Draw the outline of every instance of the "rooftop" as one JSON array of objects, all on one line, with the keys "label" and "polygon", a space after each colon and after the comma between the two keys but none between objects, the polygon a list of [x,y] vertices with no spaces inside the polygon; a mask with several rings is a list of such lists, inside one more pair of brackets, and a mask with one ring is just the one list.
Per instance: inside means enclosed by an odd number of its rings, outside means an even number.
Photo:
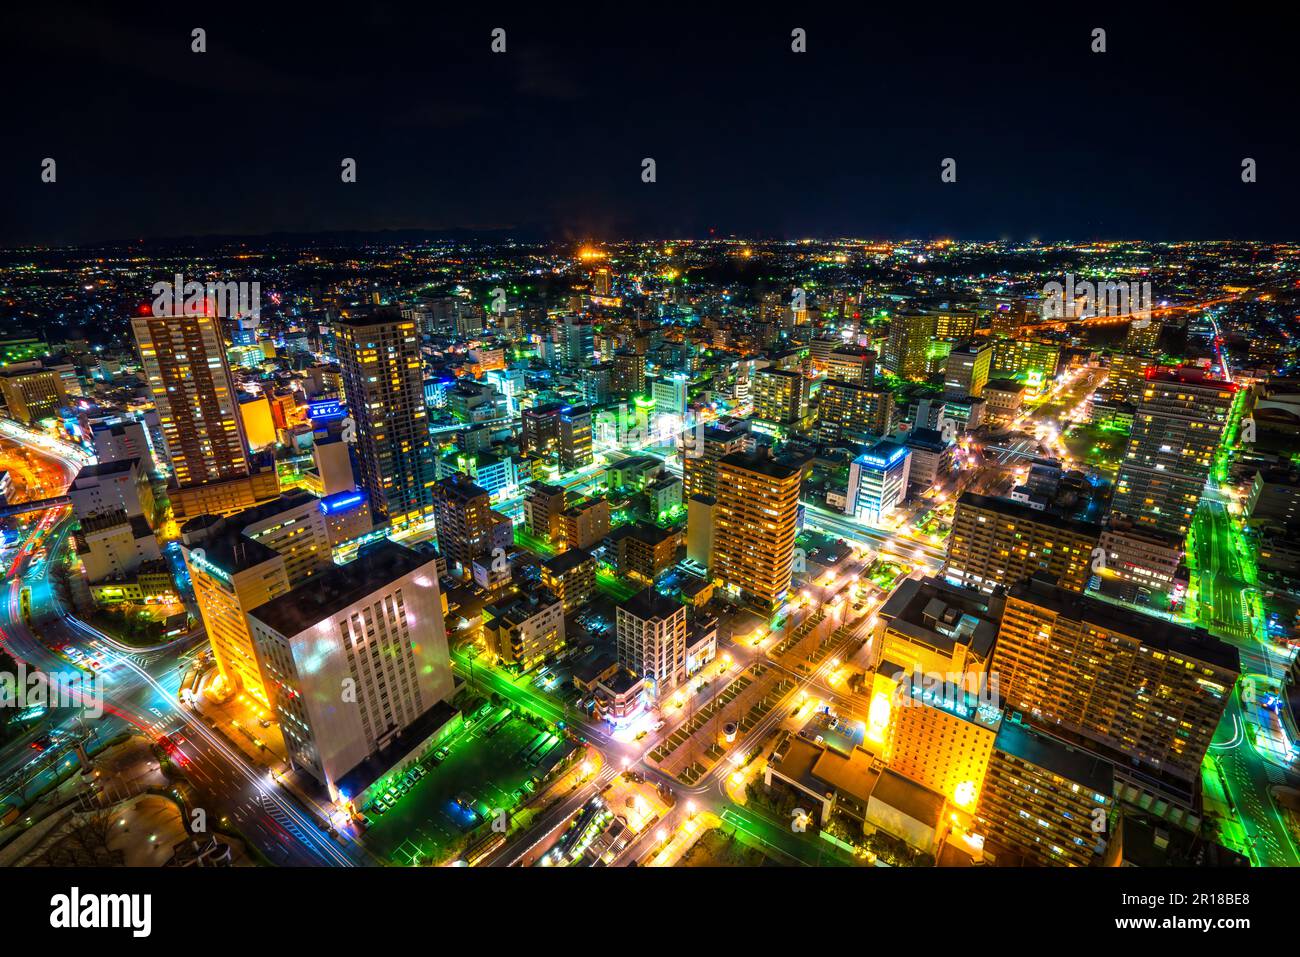
[{"label": "rooftop", "polygon": [[291,637],[422,567],[434,565],[434,561],[386,538],[360,548],[355,560],[344,566],[332,567],[315,576],[308,582],[252,610],[249,614],[286,637]]},{"label": "rooftop", "polygon": [[1035,766],[1056,774],[1100,794],[1110,796],[1113,792],[1113,769],[1109,763],[1086,751],[1075,748],[1051,736],[1032,730],[1014,721],[1004,721],[995,742],[995,749],[1012,755]]},{"label": "rooftop", "polygon": [[647,587],[629,599],[621,603],[619,607],[636,617],[643,620],[668,618],[680,611],[684,611],[685,606],[660,594],[657,590]]},{"label": "rooftop", "polygon": [[1024,601],[1049,610],[1071,621],[1083,622],[1138,639],[1142,644],[1228,670],[1234,673],[1240,673],[1240,658],[1238,649],[1219,640],[1202,628],[1191,628],[1092,598],[1080,593],[1061,588],[1041,574],[1010,587],[1007,598]]}]

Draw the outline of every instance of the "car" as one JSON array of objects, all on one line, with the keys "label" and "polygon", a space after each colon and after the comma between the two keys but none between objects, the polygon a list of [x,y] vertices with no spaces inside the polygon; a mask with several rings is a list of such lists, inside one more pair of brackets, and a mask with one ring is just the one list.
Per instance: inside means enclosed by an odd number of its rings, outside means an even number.
[{"label": "car", "polygon": [[652,730],[657,732],[658,731],[665,727],[666,723],[664,720],[659,720],[653,725]]}]

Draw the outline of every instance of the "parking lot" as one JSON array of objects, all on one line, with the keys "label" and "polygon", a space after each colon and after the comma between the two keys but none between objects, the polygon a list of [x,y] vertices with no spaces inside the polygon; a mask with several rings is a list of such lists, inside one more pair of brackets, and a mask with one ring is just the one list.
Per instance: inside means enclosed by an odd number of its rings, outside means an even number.
[{"label": "parking lot", "polygon": [[440,746],[422,764],[428,770],[384,811],[367,810],[371,822],[363,841],[377,856],[396,864],[427,863],[441,860],[465,841],[467,834],[499,810],[509,811],[527,801],[535,791],[534,779],[540,779],[574,747],[570,742],[546,732],[504,706],[488,704],[467,717],[464,727]]}]

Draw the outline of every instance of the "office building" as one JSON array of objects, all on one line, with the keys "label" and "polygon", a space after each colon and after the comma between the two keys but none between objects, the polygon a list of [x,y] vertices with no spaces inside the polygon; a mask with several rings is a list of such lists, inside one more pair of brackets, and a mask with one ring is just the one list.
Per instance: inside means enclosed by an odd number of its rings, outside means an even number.
[{"label": "office building", "polygon": [[947,356],[944,383],[945,396],[982,398],[984,388],[989,379],[994,346],[986,342],[968,341],[954,346]]},{"label": "office building", "polygon": [[887,518],[905,501],[908,491],[911,452],[908,446],[889,441],[881,441],[853,460],[850,466],[845,512],[868,524],[877,525]]},{"label": "office building", "polygon": [[330,569],[309,582],[252,609],[247,617],[256,648],[275,691],[275,708],[292,764],[325,784],[334,800],[352,799],[393,766],[407,763],[451,718],[445,706],[455,692],[434,559],[383,539],[361,549],[354,563]]},{"label": "office building", "polygon": [[103,462],[81,467],[67,491],[76,518],[81,519],[109,512],[123,512],[130,518],[141,517],[152,527],[155,516],[155,504],[151,481],[140,460],[135,458]]},{"label": "office building", "polygon": [[14,367],[0,369],[0,394],[10,418],[24,425],[30,426],[42,419],[55,416],[59,408],[67,404],[68,394],[62,377],[55,370],[42,367],[39,362],[19,363]]},{"label": "office building", "polygon": [[97,459],[101,464],[126,459],[140,459],[143,470],[151,476],[157,471],[144,426],[134,419],[125,421],[96,423],[91,429],[91,437]]}]

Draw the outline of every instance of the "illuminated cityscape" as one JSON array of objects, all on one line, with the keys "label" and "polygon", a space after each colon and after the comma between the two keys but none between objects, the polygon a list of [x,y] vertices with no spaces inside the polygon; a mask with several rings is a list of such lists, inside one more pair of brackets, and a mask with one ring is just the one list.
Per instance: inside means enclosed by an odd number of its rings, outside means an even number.
[{"label": "illuminated cityscape", "polygon": [[[475,919],[524,899],[488,882],[529,879],[539,900],[591,869],[620,868],[569,913],[586,944],[608,916],[626,939],[647,867],[708,883],[654,940],[728,921],[750,900],[862,900],[864,918],[925,933],[935,908],[986,891],[1009,925],[1086,926],[1210,929],[1288,922],[1279,869],[1300,867],[1300,242],[1293,237],[1300,197],[1283,180],[1294,151],[1284,40],[1224,27],[1224,64],[1202,64],[1176,99],[1163,84],[1189,72],[1173,44],[1205,41],[1201,27],[1132,15],[1088,31],[1048,13],[991,30],[984,17],[935,14],[921,38],[905,11],[792,25],[702,12],[647,25],[612,10],[573,26],[551,13],[485,26],[465,11],[403,14],[383,7],[334,24],[268,10],[255,24],[227,11],[192,26],[175,13],[19,15],[18,74],[66,63],[47,91],[24,79],[12,122],[26,147],[1,161],[0,346],[0,865],[36,875],[11,910],[51,907],[50,928],[126,927],[118,908],[155,901],[159,929],[180,941],[201,921],[274,901],[279,914],[379,899],[395,913],[276,929],[278,946],[309,946],[332,923],[355,923],[369,944],[407,920]],[[149,142],[162,116],[256,120],[209,149],[176,122],[177,150]],[[1118,150],[1105,123],[1032,140],[1077,116],[1119,116],[1117,104],[1155,132]],[[1245,104],[1227,92],[1236,71],[1258,69],[1262,93]],[[559,918],[537,919],[535,940],[558,934]]]}]

